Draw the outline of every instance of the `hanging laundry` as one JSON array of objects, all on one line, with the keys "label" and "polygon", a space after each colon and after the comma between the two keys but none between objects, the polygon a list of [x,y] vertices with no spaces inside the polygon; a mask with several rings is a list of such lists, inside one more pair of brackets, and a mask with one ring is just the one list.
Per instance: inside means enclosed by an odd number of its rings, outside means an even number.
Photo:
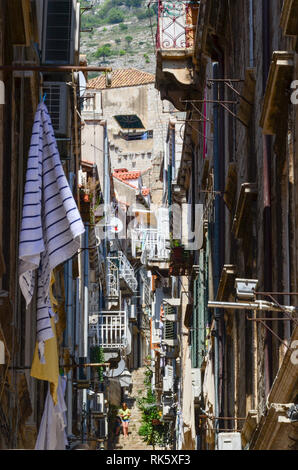
[{"label": "hanging laundry", "polygon": [[37,287],[37,338],[41,363],[45,363],[44,352],[44,342],[54,336],[51,325],[52,313],[49,296],[49,289],[51,273],[54,268],[73,256],[79,248],[79,237],[84,231],[84,226],[62,166],[50,117],[45,103],[41,102],[38,106],[35,117],[28,159],[19,246],[19,281],[21,289],[26,301],[26,306],[30,305],[36,285]]},{"label": "hanging laundry", "polygon": [[64,397],[66,386],[66,377],[62,376],[59,376],[58,391],[58,401],[55,407],[50,391],[50,383],[45,403],[45,406],[35,446],[35,450],[65,450],[66,446],[68,443],[66,435],[66,410],[67,410]]}]

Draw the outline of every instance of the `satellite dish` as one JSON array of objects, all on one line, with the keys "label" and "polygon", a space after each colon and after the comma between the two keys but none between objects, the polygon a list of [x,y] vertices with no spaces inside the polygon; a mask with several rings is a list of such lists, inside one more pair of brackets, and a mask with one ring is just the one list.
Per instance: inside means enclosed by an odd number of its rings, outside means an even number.
[{"label": "satellite dish", "polygon": [[121,232],[123,228],[123,224],[121,220],[115,217],[112,217],[109,224],[109,228],[112,233],[119,233]]},{"label": "satellite dish", "polygon": [[125,361],[124,359],[121,359],[118,364],[117,368],[115,369],[110,369],[108,376],[109,378],[113,378],[117,377],[122,374],[126,366]]},{"label": "satellite dish", "polygon": [[79,85],[79,92],[81,99],[84,95],[86,90],[86,80],[84,75],[82,71],[79,71],[79,81],[78,79]]}]

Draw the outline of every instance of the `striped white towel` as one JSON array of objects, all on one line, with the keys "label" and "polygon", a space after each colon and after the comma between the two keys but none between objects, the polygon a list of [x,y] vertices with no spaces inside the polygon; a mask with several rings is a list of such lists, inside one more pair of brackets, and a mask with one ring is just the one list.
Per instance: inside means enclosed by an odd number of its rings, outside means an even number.
[{"label": "striped white towel", "polygon": [[19,281],[22,292],[26,300],[26,307],[31,302],[35,287],[37,281],[37,341],[39,342],[41,355],[43,342],[53,336],[50,321],[51,312],[49,298],[49,287],[51,272],[55,267],[73,256],[80,246],[78,237],[85,231],[84,226],[62,167],[52,125],[46,105],[42,102],[38,106],[35,117],[29,153],[23,204],[23,209],[19,248]]}]

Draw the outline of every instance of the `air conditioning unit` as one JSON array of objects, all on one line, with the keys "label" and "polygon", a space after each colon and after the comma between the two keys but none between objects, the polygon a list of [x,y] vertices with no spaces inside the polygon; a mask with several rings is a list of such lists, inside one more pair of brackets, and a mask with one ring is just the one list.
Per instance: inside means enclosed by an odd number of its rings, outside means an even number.
[{"label": "air conditioning unit", "polygon": [[218,436],[218,450],[242,450],[241,439],[241,433],[235,432],[231,433],[219,433]]},{"label": "air conditioning unit", "polygon": [[43,91],[46,95],[45,99],[45,103],[48,109],[51,119],[54,131],[56,135],[66,136],[68,129],[68,117],[67,108],[68,92],[66,83],[62,82],[44,82]]},{"label": "air conditioning unit", "polygon": [[76,20],[76,0],[44,0],[44,32],[42,52],[42,60],[43,64],[55,64],[68,65],[74,63],[74,59],[75,39],[79,32],[79,26]]},{"label": "air conditioning unit", "polygon": [[167,395],[162,395],[161,402],[162,400],[162,416],[163,420],[174,420],[175,418],[175,411],[173,407],[173,399],[170,397],[165,396]]},{"label": "air conditioning unit", "polygon": [[201,398],[202,387],[201,378],[201,370],[197,368],[192,368],[191,372],[192,374],[192,389],[195,402]]},{"label": "air conditioning unit", "polygon": [[102,393],[95,393],[92,400],[90,404],[91,413],[94,415],[103,415],[105,412],[105,402],[104,393],[100,392]]},{"label": "air conditioning unit", "polygon": [[101,419],[96,419],[96,425],[95,423],[96,431],[96,437],[99,439],[107,439],[108,435],[108,425],[107,418],[99,418]]},{"label": "air conditioning unit", "polygon": [[173,393],[174,383],[174,371],[172,366],[168,365],[166,365],[165,368],[165,374],[163,378],[163,392],[168,393]]}]

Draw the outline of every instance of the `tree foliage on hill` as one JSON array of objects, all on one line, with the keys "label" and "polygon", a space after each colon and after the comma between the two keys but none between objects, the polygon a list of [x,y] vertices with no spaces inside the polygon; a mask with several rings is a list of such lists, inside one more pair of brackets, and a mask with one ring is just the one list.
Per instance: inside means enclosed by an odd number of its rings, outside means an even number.
[{"label": "tree foliage on hill", "polygon": [[[128,18],[132,15],[136,15],[139,20],[141,20],[153,16],[156,12],[154,6],[148,9],[145,0],[105,0],[105,2],[94,7],[91,11],[87,10],[82,16],[82,28],[88,28],[97,27],[106,24],[113,24],[122,23],[126,17]],[[84,7],[91,4],[85,0],[81,0],[81,6]]]},{"label": "tree foliage on hill", "polygon": [[107,21],[112,24],[115,24],[123,22],[125,17],[124,13],[120,10],[116,8],[112,8],[109,12],[107,16]]}]

